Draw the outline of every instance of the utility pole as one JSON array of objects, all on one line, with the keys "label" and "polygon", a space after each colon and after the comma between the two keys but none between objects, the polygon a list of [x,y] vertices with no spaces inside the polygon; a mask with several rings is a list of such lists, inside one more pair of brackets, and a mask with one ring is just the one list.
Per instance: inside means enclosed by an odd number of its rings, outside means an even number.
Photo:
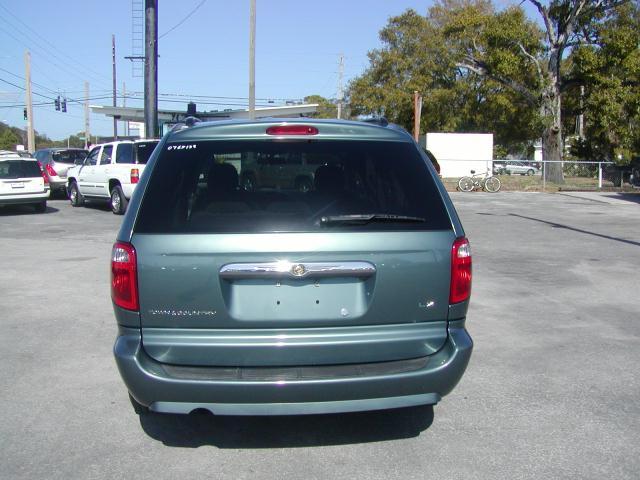
[{"label": "utility pole", "polygon": [[580,113],[578,117],[578,135],[581,140],[585,139],[584,138],[584,124],[583,101],[585,92],[585,88],[583,84],[580,88]]},{"label": "utility pole", "polygon": [[28,151],[32,154],[35,150],[35,140],[34,129],[31,82],[31,58],[30,53],[27,49],[25,52],[25,61],[26,97],[27,121],[27,143]]},{"label": "utility pole", "polygon": [[85,101],[84,105],[85,125],[85,149],[89,149],[88,148],[91,142],[90,139],[90,128],[89,105],[89,82],[85,81]]},{"label": "utility pole", "polygon": [[[126,108],[126,84],[123,80],[122,97],[122,106]],[[124,133],[127,138],[129,135],[129,121],[125,119],[124,124]]]},{"label": "utility pole", "polygon": [[341,53],[339,57],[338,83],[338,95],[337,118],[341,120],[342,114],[343,92],[343,85],[344,63],[344,55]]},{"label": "utility pole", "polygon": [[420,125],[420,121],[422,106],[422,98],[419,94],[418,91],[414,91],[414,138],[417,143],[419,141]]},{"label": "utility pole", "polygon": [[[113,92],[113,106],[116,107],[117,105],[116,101],[117,97],[116,86],[116,57],[115,36],[116,35],[112,34],[112,70]],[[114,141],[118,139],[117,126],[117,119],[114,114],[113,125],[113,133]]]},{"label": "utility pole", "polygon": [[255,49],[256,27],[256,0],[250,0],[250,28],[249,51],[249,120],[255,120]]},{"label": "utility pole", "polygon": [[157,8],[158,4],[158,0],[145,0],[145,57],[144,100],[145,134],[146,138],[154,138],[158,136],[158,70],[157,66],[158,52],[158,13]]}]

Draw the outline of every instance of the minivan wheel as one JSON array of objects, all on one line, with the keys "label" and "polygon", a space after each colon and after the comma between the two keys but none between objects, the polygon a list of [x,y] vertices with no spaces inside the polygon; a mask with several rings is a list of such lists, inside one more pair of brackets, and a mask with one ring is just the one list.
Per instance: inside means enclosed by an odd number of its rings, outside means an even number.
[{"label": "minivan wheel", "polygon": [[140,415],[145,414],[149,412],[149,408],[141,404],[129,393],[129,399],[134,411],[137,415]]},{"label": "minivan wheel", "polygon": [[114,214],[118,215],[122,215],[126,210],[128,202],[125,197],[120,185],[117,185],[112,188],[111,193],[111,209]]},{"label": "minivan wheel", "polygon": [[77,207],[81,206],[84,202],[83,197],[79,191],[77,184],[74,181],[69,188],[69,196],[70,202],[73,207]]},{"label": "minivan wheel", "polygon": [[534,175],[534,173],[535,173],[533,169],[529,169],[527,172],[527,175],[530,176]]}]

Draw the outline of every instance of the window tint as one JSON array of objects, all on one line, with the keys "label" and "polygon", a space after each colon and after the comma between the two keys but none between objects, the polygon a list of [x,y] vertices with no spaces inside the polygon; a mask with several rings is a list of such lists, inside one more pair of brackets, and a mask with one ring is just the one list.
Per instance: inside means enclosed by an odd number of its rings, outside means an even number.
[{"label": "window tint", "polygon": [[111,163],[111,161],[113,146],[111,145],[105,145],[103,149],[101,156],[100,163],[102,165]]},{"label": "window tint", "polygon": [[[414,230],[451,229],[450,223],[433,178],[425,162],[413,144],[401,142],[320,141],[266,141],[202,141],[186,145],[167,144],[158,159],[144,195],[135,231],[140,233],[287,232],[325,231]],[[324,222],[322,217],[360,214],[399,215],[424,218],[424,221]]]},{"label": "window tint", "polygon": [[99,152],[100,152],[100,147],[96,147],[90,152],[87,158],[87,164],[90,165],[96,165]]},{"label": "window tint", "polygon": [[7,160],[5,161],[0,161],[0,178],[5,179],[28,178],[41,177],[41,171],[37,161],[21,160]]},{"label": "window tint", "polygon": [[117,146],[116,153],[116,163],[134,163],[133,158],[133,144],[129,143],[122,143]]},{"label": "window tint", "polygon": [[136,143],[136,163],[141,164],[146,164],[148,160],[153,152],[156,146],[160,142],[156,141],[150,141],[148,142],[142,142]]},{"label": "window tint", "polygon": [[52,152],[52,157],[54,162],[59,163],[72,164],[76,164],[80,160],[82,160],[86,157],[87,153],[81,150],[61,150]]}]

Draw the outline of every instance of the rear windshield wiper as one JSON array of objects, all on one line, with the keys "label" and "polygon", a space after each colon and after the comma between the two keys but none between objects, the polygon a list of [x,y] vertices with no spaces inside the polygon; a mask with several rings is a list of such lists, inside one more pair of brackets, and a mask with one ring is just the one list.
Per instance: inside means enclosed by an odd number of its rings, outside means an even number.
[{"label": "rear windshield wiper", "polygon": [[320,225],[326,225],[342,223],[365,224],[374,221],[389,222],[412,223],[421,223],[426,222],[425,218],[421,217],[379,213],[369,213],[365,214],[332,215],[320,217]]}]

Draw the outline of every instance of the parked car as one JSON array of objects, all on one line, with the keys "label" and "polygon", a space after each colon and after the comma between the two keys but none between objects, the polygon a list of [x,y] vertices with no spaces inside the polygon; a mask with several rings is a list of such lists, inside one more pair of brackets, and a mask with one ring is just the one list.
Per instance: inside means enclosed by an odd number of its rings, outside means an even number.
[{"label": "parked car", "polygon": [[640,157],[634,157],[630,163],[625,165],[609,164],[603,166],[603,177],[607,180],[611,181],[615,187],[621,187],[625,182],[636,187],[640,187]]},{"label": "parked car", "polygon": [[0,156],[18,156],[22,158],[34,158],[29,151],[16,151],[4,150],[0,150]]},{"label": "parked car", "polygon": [[[536,166],[532,164],[527,162],[513,161],[506,161],[502,166],[498,162],[494,162],[494,173],[512,175],[510,174],[530,175],[528,176],[537,175],[541,173],[540,169]],[[496,163],[498,163],[498,172],[495,171],[496,167]]]},{"label": "parked car", "polygon": [[[221,121],[174,128],[157,146],[133,197],[111,253],[111,291],[118,332],[114,348],[115,359],[136,411],[181,413],[204,409],[220,415],[313,414],[394,408],[436,403],[459,382],[471,355],[472,341],[464,327],[471,289],[471,252],[464,231],[447,192],[421,149],[407,133],[393,127],[336,120],[272,119],[260,121]],[[296,185],[297,168],[282,168],[278,162],[264,162],[265,171],[248,190],[239,184],[247,168],[252,172],[258,158],[296,158],[296,165],[315,165],[312,187],[303,190]]]},{"label": "parked car", "polygon": [[264,188],[287,189],[294,188],[304,193],[312,189],[315,173],[320,159],[291,152],[274,153],[266,152],[256,154],[255,158],[246,160],[240,179],[241,185],[244,190],[251,191],[259,184]]},{"label": "parked car", "polygon": [[85,200],[109,202],[113,213],[121,215],[126,211],[128,203],[148,160],[159,141],[155,140],[126,140],[106,143],[94,146],[90,151],[81,165],[74,166],[67,171],[67,190],[71,205],[75,207],[82,206]]},{"label": "parked car", "polygon": [[35,157],[43,168],[49,180],[52,195],[56,193],[63,193],[66,197],[67,177],[67,172],[72,166],[82,164],[87,155],[87,150],[75,148],[48,148],[35,151]]},{"label": "parked car", "polygon": [[506,161],[493,161],[492,168],[493,174],[496,175],[501,175],[506,174]]},{"label": "parked car", "polygon": [[47,200],[50,193],[47,178],[36,159],[23,157],[13,152],[0,152],[0,206],[23,204],[32,205],[38,213],[46,212]]}]

